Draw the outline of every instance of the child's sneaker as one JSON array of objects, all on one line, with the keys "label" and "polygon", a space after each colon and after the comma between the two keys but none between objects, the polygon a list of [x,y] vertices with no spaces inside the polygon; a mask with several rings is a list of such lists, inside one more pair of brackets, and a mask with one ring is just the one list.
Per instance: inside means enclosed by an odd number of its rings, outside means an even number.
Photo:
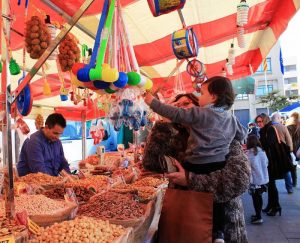
[{"label": "child's sneaker", "polygon": [[213,240],[214,238],[213,243],[225,243],[224,239],[224,235],[223,232],[219,231],[218,231],[215,233],[214,234]]}]

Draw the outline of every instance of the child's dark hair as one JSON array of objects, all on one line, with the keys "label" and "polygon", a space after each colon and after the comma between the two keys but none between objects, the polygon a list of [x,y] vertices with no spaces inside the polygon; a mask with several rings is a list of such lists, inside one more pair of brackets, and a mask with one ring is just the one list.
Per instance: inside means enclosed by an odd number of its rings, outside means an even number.
[{"label": "child's dark hair", "polygon": [[257,155],[258,151],[257,147],[263,148],[262,147],[262,146],[257,136],[255,135],[249,135],[247,139],[247,148],[248,150],[253,148],[254,152],[254,155]]},{"label": "child's dark hair", "polygon": [[216,76],[211,78],[210,78],[204,82],[204,84],[208,84],[208,91],[211,95],[215,95],[216,96],[216,100],[213,106],[220,107],[224,106],[228,109],[230,109],[234,102],[235,98],[235,96],[233,88],[231,82],[228,78],[221,76]]},{"label": "child's dark hair", "polygon": [[180,94],[176,95],[176,96],[173,102],[177,102],[179,100],[183,97],[185,97],[189,99],[193,104],[193,105],[198,106],[199,106],[199,102],[197,97],[194,94],[190,93],[183,93],[185,94]]}]

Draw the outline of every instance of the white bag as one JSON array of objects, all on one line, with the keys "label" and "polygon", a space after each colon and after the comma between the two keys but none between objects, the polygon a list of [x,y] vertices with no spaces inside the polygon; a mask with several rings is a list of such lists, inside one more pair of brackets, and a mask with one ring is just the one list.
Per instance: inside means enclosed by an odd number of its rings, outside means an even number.
[{"label": "white bag", "polygon": [[[298,165],[298,162],[296,157],[293,152],[289,153],[291,154],[291,158],[292,158],[293,165],[296,165],[294,166]],[[300,150],[298,149],[296,154],[299,159],[298,152],[300,156]]]}]

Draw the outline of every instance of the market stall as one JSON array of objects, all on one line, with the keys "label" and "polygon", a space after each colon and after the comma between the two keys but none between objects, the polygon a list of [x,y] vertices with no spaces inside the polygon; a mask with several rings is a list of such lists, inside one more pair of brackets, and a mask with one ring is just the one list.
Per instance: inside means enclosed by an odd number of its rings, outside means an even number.
[{"label": "market stall", "polygon": [[[176,1],[109,0],[47,1],[12,1],[2,0],[1,37],[2,42],[1,57],[1,111],[5,113],[2,118],[3,129],[4,167],[0,174],[0,193],[4,189],[4,196],[0,201],[0,241],[14,237],[16,242],[93,242],[132,242],[151,241],[157,229],[164,196],[168,183],[160,174],[155,177],[143,175],[140,161],[143,154],[143,148],[137,144],[137,134],[140,129],[144,129],[149,121],[155,121],[155,117],[141,98],[146,90],[159,91],[161,99],[169,98],[181,92],[196,91],[199,83],[212,76],[224,75],[232,79],[252,74],[258,67],[300,6],[300,0],[287,0],[284,5],[275,0],[221,1],[180,0]],[[79,174],[72,176],[62,172],[59,178],[40,173],[27,175],[19,178],[12,165],[11,118],[16,120],[45,111],[38,107],[47,107],[63,114],[67,119],[82,121],[84,135],[86,121],[101,117],[107,117],[118,132],[125,125],[134,131],[135,142],[131,149],[125,151],[123,145],[114,153],[106,153],[100,145],[95,155],[83,159],[79,164]],[[99,144],[105,135],[103,128],[97,124],[90,129],[95,144]]]}]

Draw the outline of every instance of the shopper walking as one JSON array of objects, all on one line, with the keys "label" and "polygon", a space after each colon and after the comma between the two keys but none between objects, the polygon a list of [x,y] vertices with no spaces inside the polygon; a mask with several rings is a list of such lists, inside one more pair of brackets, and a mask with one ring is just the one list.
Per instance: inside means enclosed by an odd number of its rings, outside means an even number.
[{"label": "shopper walking", "polygon": [[[297,150],[299,149],[300,145],[300,126],[299,113],[295,112],[291,114],[290,118],[290,122],[287,127],[290,134],[292,138],[293,146],[293,151],[297,161],[300,159],[300,158],[297,158]],[[291,170],[291,174],[293,185],[295,188],[297,185],[297,165],[296,163],[292,171]]]},{"label": "shopper walking", "polygon": [[282,159],[283,155],[278,153],[278,148],[279,144],[275,128],[269,118],[267,114],[261,113],[263,114],[258,115],[255,120],[260,128],[260,140],[262,147],[266,153],[269,161],[268,168],[269,175],[268,192],[268,203],[265,209],[261,210],[267,213],[268,216],[275,216],[278,212],[281,216],[281,207],[279,202],[279,198],[278,191],[276,185],[276,179],[284,179],[286,172],[281,164],[283,164]]},{"label": "shopper walking", "polygon": [[264,222],[261,216],[262,209],[263,203],[262,194],[267,191],[267,184],[269,180],[267,165],[268,167],[268,161],[267,157],[265,153],[262,149],[262,147],[257,136],[255,135],[249,135],[247,139],[247,155],[250,162],[251,168],[251,172],[249,192],[252,197],[254,207],[255,211],[255,215],[252,215],[251,220],[251,224],[260,224]]}]

